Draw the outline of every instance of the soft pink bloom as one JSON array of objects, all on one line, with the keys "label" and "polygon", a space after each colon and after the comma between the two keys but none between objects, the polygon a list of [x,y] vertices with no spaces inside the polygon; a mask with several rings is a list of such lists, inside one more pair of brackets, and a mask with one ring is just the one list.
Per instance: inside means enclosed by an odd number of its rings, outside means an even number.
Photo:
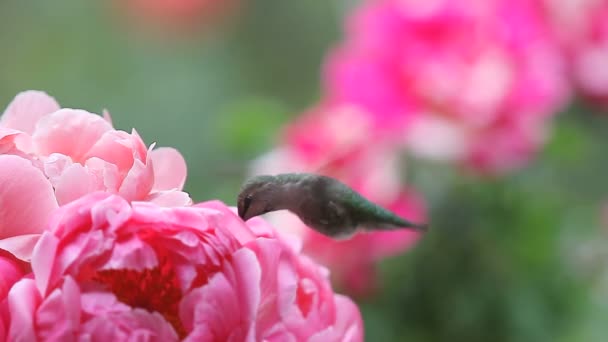
[{"label": "soft pink bloom", "polygon": [[564,49],[564,53],[568,58],[571,75],[574,83],[584,96],[604,104],[608,104],[608,0],[571,0],[567,1],[557,0],[541,0],[545,5],[547,16]]},{"label": "soft pink bloom", "polygon": [[[323,105],[305,114],[286,129],[285,144],[261,157],[253,163],[252,170],[254,174],[273,174],[285,172],[308,172],[321,173],[341,180],[371,200],[413,221],[424,221],[424,205],[414,192],[401,186],[398,152],[390,138],[377,132],[366,113],[351,105],[338,106]],[[298,237],[303,240],[303,252],[330,269],[334,283],[350,293],[358,295],[369,294],[376,287],[375,266],[380,259],[406,251],[417,239],[419,234],[410,230],[402,230],[387,232],[359,233],[350,239],[339,241],[328,238],[305,226],[296,216],[285,211],[268,215],[282,234]]]},{"label": "soft pink bloom", "polygon": [[290,166],[297,170],[303,167],[312,170],[322,171],[328,168],[341,168],[343,164],[347,164],[363,152],[368,151],[373,141],[373,146],[387,146],[392,143],[387,136],[375,129],[369,115],[362,108],[350,103],[340,104],[322,103],[302,114],[297,120],[286,127],[284,134],[285,145],[293,149],[304,165],[298,165],[294,159],[284,165]]},{"label": "soft pink bloom", "polygon": [[68,203],[90,192],[103,191],[118,194],[130,201],[152,201],[169,206],[191,204],[189,196],[181,191],[186,177],[186,164],[179,152],[171,148],[149,149],[134,130],[130,133],[114,129],[107,113],[102,117],[83,110],[61,108],[53,98],[42,92],[27,91],[17,95],[9,105],[0,119],[0,248],[26,259],[38,235],[45,227],[48,216],[57,206]]},{"label": "soft pink bloom", "polygon": [[138,24],[148,28],[159,29],[165,32],[176,31],[180,33],[185,33],[217,23],[235,12],[240,4],[240,0],[125,0],[113,1],[116,9],[126,14],[130,22]]},{"label": "soft pink bloom", "polygon": [[362,325],[359,310],[349,299],[333,293],[324,270],[304,257],[298,256],[292,246],[275,237],[272,228],[259,219],[252,219],[247,226],[231,209],[216,201],[180,208],[164,208],[148,202],[127,202],[121,197],[104,193],[94,193],[72,202],[58,209],[51,219],[49,231],[44,232],[32,256],[33,279],[23,279],[13,286],[6,301],[4,322],[8,340],[57,340],[74,339],[174,341],[180,339],[195,341],[362,341]]},{"label": "soft pink bloom", "polygon": [[[460,161],[481,171],[493,172],[518,167],[527,161],[542,143],[544,127],[549,116],[554,115],[569,97],[562,58],[553,34],[545,24],[539,3],[523,0],[460,1],[438,0],[425,1],[379,0],[366,3],[355,12],[348,22],[346,40],[329,58],[325,74],[327,98],[331,101],[352,103],[364,109],[372,118],[377,128],[387,132],[400,132],[411,150],[419,155],[435,159]],[[494,150],[487,150],[487,146],[499,146]]]}]

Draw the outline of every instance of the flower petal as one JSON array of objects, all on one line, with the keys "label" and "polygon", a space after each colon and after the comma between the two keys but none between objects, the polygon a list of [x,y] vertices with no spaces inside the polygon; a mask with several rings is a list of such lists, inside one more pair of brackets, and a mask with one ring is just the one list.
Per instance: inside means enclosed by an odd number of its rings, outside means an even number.
[{"label": "flower petal", "polygon": [[79,164],[73,164],[65,169],[55,184],[55,193],[57,198],[57,202],[61,205],[63,205],[79,198],[84,195],[101,189],[94,175],[85,167]]},{"label": "flower petal", "polygon": [[116,165],[118,169],[125,172],[131,168],[133,164],[135,156],[134,150],[141,145],[145,145],[138,136],[134,136],[124,131],[111,130],[104,133],[100,138],[91,148],[86,155],[85,159],[96,157]]},{"label": "flower petal", "polygon": [[33,166],[30,161],[20,157],[11,155],[0,155],[0,239],[21,235],[41,232],[44,228],[50,214],[57,206],[52,186],[41,171]]},{"label": "flower petal", "polygon": [[63,341],[70,340],[78,330],[81,318],[81,295],[79,286],[72,277],[67,276],[64,281],[62,288],[55,289],[41,304],[36,312],[36,321],[37,335],[41,340],[50,341]]},{"label": "flower petal", "polygon": [[147,160],[145,163],[137,159],[133,162],[133,166],[129,171],[123,181],[119,189],[119,194],[129,201],[140,200],[144,199],[147,196],[151,189],[154,181],[154,171],[151,164]]},{"label": "flower petal", "polygon": [[0,274],[2,274],[2,277],[0,277],[0,303],[7,296],[10,289],[23,275],[23,271],[16,261],[10,255],[4,256],[0,255]]},{"label": "flower petal", "polygon": [[187,165],[182,155],[176,149],[165,147],[156,149],[151,152],[151,156],[154,169],[155,178],[153,190],[168,190],[175,189],[180,190],[183,188],[187,174]]},{"label": "flower petal", "polygon": [[62,109],[40,119],[33,133],[33,137],[37,152],[43,155],[48,155],[55,152],[61,153],[71,157],[74,162],[82,162],[84,157],[89,150],[101,137],[106,132],[112,129],[111,125],[101,117],[83,110],[71,109]]},{"label": "flower petal", "polygon": [[35,126],[39,119],[60,109],[59,105],[54,98],[43,92],[30,90],[18,94],[9,105],[6,109],[0,120],[0,126],[19,130],[29,134],[33,133]]},{"label": "flower petal", "polygon": [[35,333],[34,324],[35,312],[40,302],[40,295],[37,290],[33,279],[22,279],[13,286],[9,293],[8,300],[9,309],[11,316],[8,334],[8,341],[37,341]]},{"label": "flower petal", "polygon": [[0,249],[8,251],[12,254],[17,258],[21,260],[27,261],[31,260],[31,256],[34,248],[36,244],[40,237],[40,234],[25,234],[11,237],[0,240]]},{"label": "flower petal", "polygon": [[156,204],[163,207],[175,207],[188,206],[192,205],[192,200],[187,192],[172,190],[165,191],[161,191],[150,194],[145,200]]}]

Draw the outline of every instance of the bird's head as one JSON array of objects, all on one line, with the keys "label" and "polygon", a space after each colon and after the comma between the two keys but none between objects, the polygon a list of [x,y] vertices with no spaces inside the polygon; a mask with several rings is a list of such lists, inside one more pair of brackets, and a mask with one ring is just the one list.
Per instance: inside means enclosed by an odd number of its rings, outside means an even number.
[{"label": "bird's head", "polygon": [[271,211],[276,210],[275,205],[278,189],[275,176],[263,175],[254,177],[247,181],[243,186],[237,200],[238,214],[244,221],[256,216],[264,214]]}]

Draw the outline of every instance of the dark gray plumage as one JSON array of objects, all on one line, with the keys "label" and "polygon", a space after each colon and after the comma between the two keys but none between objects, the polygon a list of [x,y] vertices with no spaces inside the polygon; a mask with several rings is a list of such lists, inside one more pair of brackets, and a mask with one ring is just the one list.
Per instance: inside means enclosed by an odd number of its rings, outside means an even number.
[{"label": "dark gray plumage", "polygon": [[266,175],[254,177],[245,182],[238,197],[237,203],[239,216],[244,220],[273,211],[286,209],[297,215],[306,225],[325,235],[335,238],[349,237],[358,230],[390,230],[402,228],[409,228],[421,231],[426,231],[426,225],[412,223],[369,201],[342,182],[326,176],[306,173],[289,173],[272,176]]}]

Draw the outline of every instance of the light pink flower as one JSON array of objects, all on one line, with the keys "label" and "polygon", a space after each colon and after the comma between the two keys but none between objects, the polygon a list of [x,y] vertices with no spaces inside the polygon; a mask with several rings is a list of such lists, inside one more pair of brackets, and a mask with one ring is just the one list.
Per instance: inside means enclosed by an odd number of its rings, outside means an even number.
[{"label": "light pink flower", "polygon": [[118,194],[130,201],[154,201],[168,206],[191,204],[189,196],[181,191],[186,177],[186,164],[179,152],[172,148],[148,149],[135,130],[130,133],[114,129],[106,112],[105,118],[82,110],[72,109],[61,109],[53,98],[42,92],[27,91],[17,95],[9,105],[0,119],[0,205],[0,248],[26,259],[38,234],[43,230],[50,212],[58,206],[68,203],[90,192],[103,191]]},{"label": "light pink flower", "polygon": [[547,17],[560,41],[568,60],[572,79],[580,93],[590,99],[608,106],[608,0],[574,0],[570,1],[550,0],[542,0],[545,6]]},{"label": "light pink flower", "polygon": [[[406,189],[401,185],[398,152],[390,137],[378,133],[366,113],[351,105],[338,106],[323,105],[306,113],[286,129],[285,144],[257,159],[252,166],[253,174],[273,174],[285,172],[308,172],[321,173],[341,180],[371,200],[413,221],[424,221],[424,205],[412,190]],[[360,233],[348,240],[338,241],[326,237],[305,226],[296,216],[284,211],[267,215],[282,234],[298,237],[303,240],[303,251],[318,262],[329,267],[335,284],[352,294],[363,295],[371,293],[376,288],[375,265],[382,258],[405,251],[418,239],[418,233],[407,230],[387,232]],[[361,250],[369,251],[361,254]]]},{"label": "light pink flower", "polygon": [[[504,171],[523,165],[541,145],[547,118],[557,112],[568,98],[568,89],[564,74],[565,68],[554,36],[544,22],[539,3],[524,0],[458,1],[440,0],[422,1],[381,0],[368,2],[357,10],[348,22],[346,41],[329,57],[325,74],[327,97],[330,101],[353,103],[369,113],[377,128],[389,132],[400,131],[409,148],[420,156],[462,162],[484,172]],[[494,151],[486,151],[487,146],[498,146]]]},{"label": "light pink flower", "polygon": [[24,279],[14,285],[7,298],[6,333],[9,340],[64,340],[68,338],[110,340],[141,339],[159,341],[189,340],[196,341],[358,341],[362,340],[362,325],[359,311],[351,301],[332,292],[323,269],[296,253],[294,249],[275,237],[272,229],[260,219],[251,220],[249,226],[243,223],[233,211],[217,201],[183,208],[164,208],[148,202],[129,203],[120,197],[103,193],[94,193],[61,207],[50,220],[50,228],[40,239],[32,258],[33,279]]}]

